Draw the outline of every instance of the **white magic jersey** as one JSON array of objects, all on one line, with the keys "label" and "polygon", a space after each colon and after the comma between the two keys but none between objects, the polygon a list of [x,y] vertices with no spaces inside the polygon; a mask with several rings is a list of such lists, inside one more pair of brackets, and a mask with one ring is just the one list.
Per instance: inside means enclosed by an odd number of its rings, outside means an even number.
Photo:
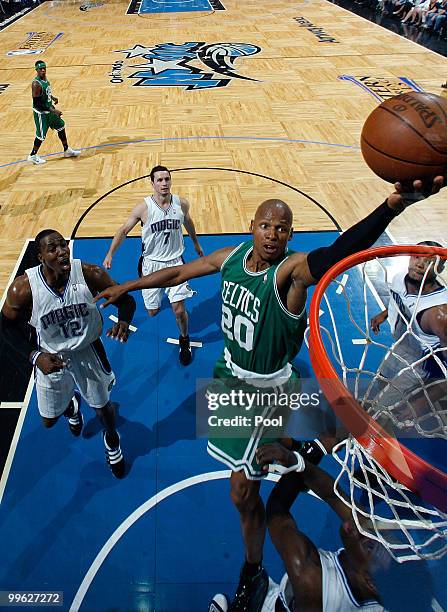
[{"label": "white magic jersey", "polygon": [[[447,304],[447,288],[442,287],[428,294],[420,295],[408,293],[405,282],[406,272],[403,272],[396,275],[393,279],[390,286],[390,291],[391,297],[388,308],[388,317],[392,332],[395,339],[400,338],[407,330],[407,324],[403,319],[401,315],[403,315],[408,323],[413,315],[412,330],[416,335],[419,341],[410,334],[405,338],[408,350],[411,346],[414,352],[415,359],[419,358],[422,353],[426,353],[430,348],[434,350],[440,346],[440,342],[438,336],[425,333],[421,328],[417,319],[418,314],[432,307]],[[447,356],[443,350],[442,352],[437,353],[439,358],[447,362]]]},{"label": "white magic jersey", "polygon": [[[322,612],[357,612],[361,610],[365,612],[384,612],[383,606],[378,602],[374,600],[369,600],[362,603],[357,601],[352,592],[346,576],[340,562],[339,557],[341,550],[334,552],[318,549],[321,563],[322,575]],[[279,594],[275,609],[279,612],[290,612],[293,608],[293,591],[289,580],[287,574],[282,579],[279,589]]]},{"label": "white magic jersey", "polygon": [[172,260],[182,256],[184,249],[184,244],[182,232],[182,225],[184,221],[184,215],[180,203],[180,199],[178,195],[171,194],[171,201],[169,207],[165,210],[158,205],[152,195],[144,198],[147,208],[148,218],[142,229],[143,257],[148,258],[150,260],[163,262]]},{"label": "white magic jersey", "polygon": [[29,279],[32,295],[33,305],[30,323],[36,329],[39,347],[51,353],[80,350],[88,346],[100,336],[102,329],[102,318],[96,306],[93,302],[93,297],[86,283],[82,270],[82,265],[80,259],[72,259],[71,264],[71,272],[63,295],[55,292],[49,287],[43,275],[41,266],[28,269],[26,273]]}]

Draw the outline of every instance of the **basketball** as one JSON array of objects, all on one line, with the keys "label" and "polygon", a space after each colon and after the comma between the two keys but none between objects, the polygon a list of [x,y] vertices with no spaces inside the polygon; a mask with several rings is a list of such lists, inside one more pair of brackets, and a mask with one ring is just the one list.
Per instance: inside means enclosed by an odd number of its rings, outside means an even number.
[{"label": "basketball", "polygon": [[381,178],[391,183],[411,181],[417,179],[431,178],[445,173],[447,164],[447,100],[437,95],[429,93],[407,92],[391,98],[380,104],[366,119],[361,135],[361,150],[365,161],[372,171]]}]

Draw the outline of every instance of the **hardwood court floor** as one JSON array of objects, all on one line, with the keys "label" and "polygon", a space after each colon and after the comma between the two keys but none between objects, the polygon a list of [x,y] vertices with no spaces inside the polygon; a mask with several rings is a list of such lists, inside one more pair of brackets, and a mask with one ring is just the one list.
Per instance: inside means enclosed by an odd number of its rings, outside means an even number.
[{"label": "hardwood court floor", "polygon": [[[273,196],[285,199],[293,208],[297,229],[326,230],[339,226],[344,229],[381,202],[391,189],[367,168],[359,151],[359,135],[365,118],[379,102],[356,84],[338,78],[345,75],[398,82],[399,76],[411,79],[425,90],[439,94],[446,75],[446,59],[326,1],[316,0],[293,4],[288,0],[224,1],[226,10],[202,13],[181,13],[144,16],[124,15],[129,2],[111,1],[85,12],[79,11],[80,1],[47,2],[1,33],[1,52],[0,82],[9,85],[0,95],[0,286],[4,289],[25,240],[49,225],[70,236],[79,218],[95,201],[125,182],[144,176],[158,162],[182,171],[174,174],[174,190],[190,199],[198,231],[206,233],[245,231],[259,202]],[[234,43],[261,47],[259,52],[233,59],[229,76],[214,72],[214,78],[231,80],[226,86],[188,90],[181,86],[135,86],[137,79],[127,78],[149,62],[141,55],[131,58],[117,51],[169,43],[182,44],[193,41],[207,44]],[[46,165],[39,167],[25,163],[34,138],[30,85],[37,57],[47,61],[47,72],[67,125],[69,144],[83,150],[80,159],[64,159],[59,155],[50,156]],[[81,222],[77,236],[111,236],[138,199],[151,190],[147,178],[125,186],[104,197]],[[446,233],[445,194],[439,195],[396,220],[390,229],[398,242],[412,242],[430,238],[443,241]],[[5,55],[19,46],[30,32],[64,33],[40,55]],[[51,133],[40,150],[44,156],[61,151],[60,141]],[[187,65],[213,75],[213,69],[192,58]],[[321,42],[311,27],[320,28],[337,42]],[[112,65],[120,60],[117,82],[111,83]],[[311,26],[302,26],[295,18],[307,19]]]}]

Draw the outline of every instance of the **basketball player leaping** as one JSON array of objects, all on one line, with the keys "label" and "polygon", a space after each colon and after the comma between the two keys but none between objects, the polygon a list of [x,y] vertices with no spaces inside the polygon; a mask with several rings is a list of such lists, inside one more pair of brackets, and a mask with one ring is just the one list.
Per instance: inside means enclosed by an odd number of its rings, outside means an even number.
[{"label": "basketball player leaping", "polygon": [[[103,438],[107,461],[113,474],[120,479],[124,474],[124,460],[120,446],[120,438],[115,426],[114,408],[109,400],[110,392],[115,380],[100,338],[102,327],[102,318],[93,300],[94,295],[115,283],[100,266],[83,263],[78,259],[71,259],[68,242],[56,230],[48,229],[39,233],[35,239],[36,252],[40,265],[29,269],[15,280],[9,288],[1,316],[2,335],[16,356],[29,361],[35,366],[38,408],[45,427],[53,427],[62,414],[67,417],[70,430],[74,436],[80,436],[83,424],[79,394],[73,390],[76,385],[85,401],[94,408],[104,427]],[[126,293],[118,301],[118,323],[108,332],[109,336],[123,342],[127,342],[129,325],[135,310],[135,300]],[[26,328],[27,321],[37,332],[38,344],[32,341]]]},{"label": "basketball player leaping", "polygon": [[35,63],[37,75],[32,82],[33,112],[34,120],[36,128],[36,134],[32,150],[27,160],[35,165],[47,163],[45,159],[41,158],[38,154],[41,145],[45,139],[49,128],[56,131],[63,146],[64,150],[64,157],[75,157],[79,156],[80,152],[69,147],[65,130],[65,122],[61,119],[62,112],[54,107],[58,102],[58,99],[52,95],[51,87],[46,75],[46,63],[40,60]]},{"label": "basketball player leaping", "polygon": [[[315,284],[332,265],[349,255],[372,246],[392,220],[410,203],[424,198],[421,181],[414,181],[412,194],[404,194],[400,184],[396,182],[394,194],[364,219],[343,233],[332,245],[306,253],[287,252],[287,244],[292,236],[292,212],[288,205],[279,200],[267,200],[260,205],[251,224],[252,239],[235,247],[225,248],[186,265],[171,267],[105,290],[95,299],[108,298],[103,306],[116,301],[126,291],[175,286],[197,277],[222,272],[222,328],[224,335],[224,352],[214,368],[215,378],[233,379],[235,384],[247,385],[264,390],[285,385],[295,376],[291,363],[301,346],[306,325],[306,303],[308,287]],[[246,436],[228,439],[214,427],[213,437],[208,444],[209,453],[232,469],[230,481],[231,499],[239,512],[246,556],[235,598],[230,607],[231,612],[242,611],[256,612],[260,610],[268,587],[268,577],[261,565],[266,528],[264,504],[259,493],[260,480],[266,476],[256,459],[255,451],[257,447],[268,442],[261,425]],[[444,185],[444,178],[440,176],[435,178],[431,187],[431,193],[436,193]],[[246,416],[246,410],[243,406],[239,413]],[[238,414],[233,406],[233,415]]]},{"label": "basketball player leaping", "polygon": [[[150,173],[151,182],[154,190],[152,195],[147,197],[133,209],[129,217],[116,233],[103,263],[106,270],[111,268],[113,255],[131,230],[140,222],[142,226],[142,243],[143,253],[139,265],[139,273],[145,276],[159,270],[182,264],[184,248],[182,225],[185,227],[199,257],[204,255],[197,238],[194,223],[190,214],[190,206],[187,200],[171,193],[171,173],[165,166],[155,166]],[[179,340],[180,347],[179,358],[182,365],[189,365],[192,357],[188,332],[188,314],[185,308],[184,300],[193,296],[193,292],[185,281],[165,290],[171,304],[180,333]],[[151,287],[142,291],[145,306],[150,316],[156,316],[160,309],[162,289]]]}]

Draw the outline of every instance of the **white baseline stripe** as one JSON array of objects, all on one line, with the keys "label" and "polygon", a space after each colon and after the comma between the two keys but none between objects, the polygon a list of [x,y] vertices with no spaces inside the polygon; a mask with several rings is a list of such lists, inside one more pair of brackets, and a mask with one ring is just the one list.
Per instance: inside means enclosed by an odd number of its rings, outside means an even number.
[{"label": "white baseline stripe", "polygon": [[34,384],[34,377],[31,375],[28,385],[23,404],[16,426],[14,434],[0,481],[0,505],[2,500],[4,492],[7,482],[19,439],[29,404]]},{"label": "white baseline stripe", "polygon": [[[1,408],[21,408],[21,410],[16,426],[0,481],[0,503],[1,503],[7,482],[23,424],[26,414],[34,382],[33,376],[31,375],[23,403],[7,402],[1,404]],[[19,267],[29,243],[34,239],[29,238],[24,241],[22,249],[7,283],[6,288],[0,300],[0,310],[5,302],[7,294],[7,290],[15,278]]]},{"label": "white baseline stripe", "polygon": [[444,608],[442,608],[438,601],[434,598],[433,598],[431,602],[431,607],[434,612],[444,612]]},{"label": "white baseline stripe", "polygon": [[[124,520],[102,547],[86,574],[70,606],[69,612],[78,612],[85,596],[91,584],[102,564],[115,545],[133,524],[137,522],[143,515],[154,507],[160,502],[172,495],[187,488],[204,482],[229,478],[231,474],[231,470],[222,470],[213,472],[203,473],[178,482],[157,493],[145,502]],[[275,482],[279,481],[279,476],[270,474],[266,479]]]}]

